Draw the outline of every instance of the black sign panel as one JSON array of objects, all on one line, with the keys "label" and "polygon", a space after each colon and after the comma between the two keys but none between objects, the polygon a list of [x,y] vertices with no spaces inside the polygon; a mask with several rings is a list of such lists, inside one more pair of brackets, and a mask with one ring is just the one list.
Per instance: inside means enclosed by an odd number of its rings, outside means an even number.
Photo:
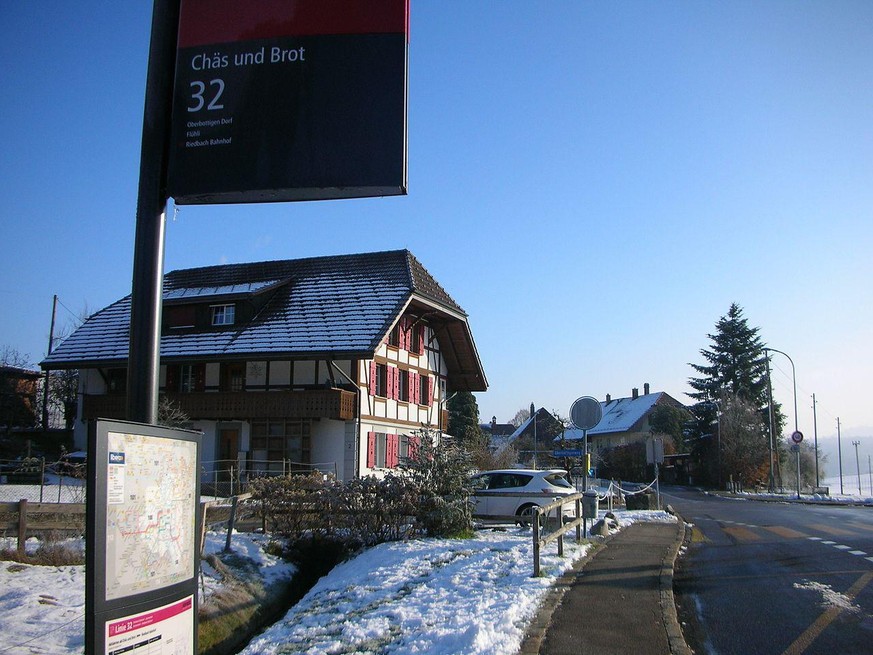
[{"label": "black sign panel", "polygon": [[169,168],[168,193],[178,204],[260,202],[397,195],[406,193],[406,133],[408,0],[261,0],[252,3],[233,0],[183,0],[180,19]]}]

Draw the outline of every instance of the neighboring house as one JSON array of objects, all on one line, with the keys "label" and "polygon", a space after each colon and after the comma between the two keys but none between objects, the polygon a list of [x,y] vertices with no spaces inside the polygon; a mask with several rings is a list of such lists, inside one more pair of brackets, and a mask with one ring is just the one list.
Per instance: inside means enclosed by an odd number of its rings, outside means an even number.
[{"label": "neighboring house", "polygon": [[17,428],[33,428],[37,423],[37,396],[41,388],[42,372],[6,365],[0,367],[0,428],[8,432]]},{"label": "neighboring house", "polygon": [[[282,471],[289,463],[333,473],[343,480],[393,468],[413,449],[420,429],[442,430],[448,424],[444,400],[454,391],[486,391],[487,383],[465,312],[408,250],[217,266],[173,271],[164,278],[161,347],[160,392],[189,417],[191,428],[203,430],[203,459],[207,470]],[[44,369],[80,369],[80,407],[76,430],[76,446],[83,447],[89,419],[125,417],[130,296],[94,314],[41,364]]]},{"label": "neighboring house", "polygon": [[[511,445],[517,446],[520,441],[525,445],[520,455],[532,456],[534,448],[539,454],[551,452],[555,436],[560,434],[562,430],[562,425],[545,407],[534,411],[521,425],[514,429],[508,436],[492,440],[492,447],[498,455]],[[523,451],[527,447],[530,451]],[[534,410],[533,403],[530,408]]]},{"label": "neighboring house", "polygon": [[[649,384],[644,384],[644,393],[640,395],[637,388],[632,389],[631,397],[626,398],[612,399],[608,394],[605,402],[601,402],[602,418],[598,424],[587,432],[590,452],[595,452],[633,443],[644,441],[651,436],[651,428],[649,424],[649,418],[656,407],[665,405],[680,408],[685,406],[664,392],[650,393]],[[583,440],[583,431],[571,427],[564,432],[565,440]]]},{"label": "neighboring house", "polygon": [[497,423],[496,416],[493,416],[490,423],[480,424],[480,428],[484,434],[488,437],[490,448],[496,450],[515,432],[516,426],[510,423]]}]

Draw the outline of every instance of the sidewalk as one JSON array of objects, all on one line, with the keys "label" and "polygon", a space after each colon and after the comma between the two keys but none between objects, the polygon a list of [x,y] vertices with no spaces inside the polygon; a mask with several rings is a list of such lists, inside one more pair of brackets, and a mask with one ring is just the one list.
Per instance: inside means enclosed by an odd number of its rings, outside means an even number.
[{"label": "sidewalk", "polygon": [[556,584],[552,596],[544,605],[531,627],[520,651],[520,655],[604,655],[633,653],[637,655],[691,655],[678,624],[672,591],[673,565],[684,536],[684,522],[680,519],[677,523],[637,522],[609,538],[592,556],[581,561]]}]

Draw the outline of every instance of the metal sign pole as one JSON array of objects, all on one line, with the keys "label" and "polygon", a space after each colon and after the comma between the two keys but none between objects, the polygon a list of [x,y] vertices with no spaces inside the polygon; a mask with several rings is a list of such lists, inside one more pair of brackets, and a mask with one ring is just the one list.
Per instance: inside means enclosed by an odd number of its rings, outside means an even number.
[{"label": "metal sign pole", "polygon": [[180,6],[180,0],[154,0],[143,123],[131,299],[130,338],[127,378],[127,419],[152,424],[157,420],[162,292],[165,230],[166,186],[176,47]]}]

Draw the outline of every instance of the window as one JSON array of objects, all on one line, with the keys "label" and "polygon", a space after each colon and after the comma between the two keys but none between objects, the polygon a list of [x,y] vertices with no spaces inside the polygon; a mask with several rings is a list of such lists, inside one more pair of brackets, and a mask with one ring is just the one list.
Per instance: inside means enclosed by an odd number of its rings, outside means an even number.
[{"label": "window", "polygon": [[409,370],[399,370],[399,400],[407,402],[411,401],[411,387],[410,380],[411,376]]},{"label": "window", "polygon": [[216,305],[211,307],[212,315],[212,326],[218,326],[233,325],[235,318],[235,308],[233,304],[228,304],[224,305]]},{"label": "window", "polygon": [[221,364],[221,391],[226,392],[236,392],[245,390],[245,364],[237,362],[237,363]]},{"label": "window", "polygon": [[371,362],[369,393],[375,396],[389,397],[388,365],[384,364],[378,364]]},{"label": "window", "polygon": [[180,365],[179,380],[179,391],[182,393],[189,393],[195,391],[196,385],[196,378],[195,367],[192,365]]},{"label": "window", "polygon": [[107,392],[113,394],[126,393],[127,368],[116,368],[107,370],[106,374]]},{"label": "window", "polygon": [[291,471],[308,469],[310,461],[311,423],[310,419],[264,419],[251,421],[251,449],[249,465],[250,471]]},{"label": "window", "polygon": [[376,432],[369,432],[367,446],[367,467],[372,469],[377,468],[396,468],[404,459],[415,458],[418,450],[419,438],[415,436],[391,434]]},{"label": "window", "polygon": [[433,401],[433,384],[432,379],[427,375],[419,375],[419,389],[418,404],[430,406]]}]

